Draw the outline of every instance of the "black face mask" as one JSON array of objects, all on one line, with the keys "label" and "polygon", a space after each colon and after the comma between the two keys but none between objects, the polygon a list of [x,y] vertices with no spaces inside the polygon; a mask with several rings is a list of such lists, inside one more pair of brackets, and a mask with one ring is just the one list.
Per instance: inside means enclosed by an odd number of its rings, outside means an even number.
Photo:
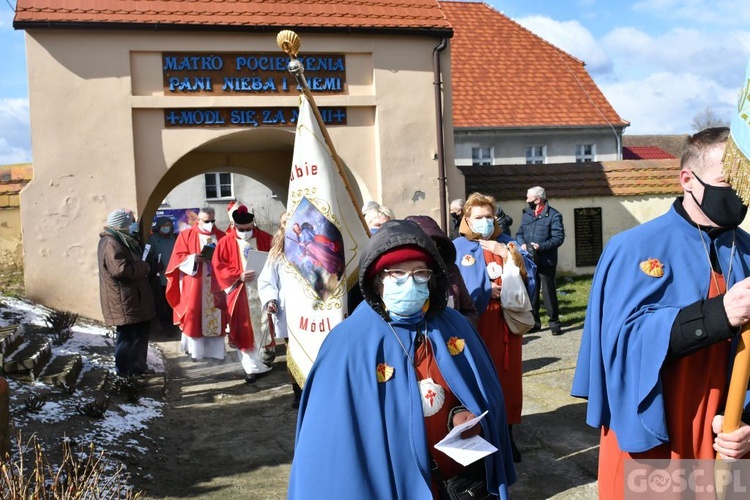
[{"label": "black face mask", "polygon": [[536,202],[534,201],[528,202],[528,204],[529,207],[532,211],[536,209]]},{"label": "black face mask", "polygon": [[458,213],[451,212],[450,215],[454,222],[458,221],[460,219],[461,215],[462,214]]},{"label": "black face mask", "polygon": [[736,228],[744,219],[749,208],[745,205],[732,187],[722,187],[710,185],[705,183],[693,172],[694,177],[704,186],[704,193],[702,201],[699,204],[692,191],[690,193],[694,200],[699,206],[703,213],[712,221],[719,226],[725,228]]}]

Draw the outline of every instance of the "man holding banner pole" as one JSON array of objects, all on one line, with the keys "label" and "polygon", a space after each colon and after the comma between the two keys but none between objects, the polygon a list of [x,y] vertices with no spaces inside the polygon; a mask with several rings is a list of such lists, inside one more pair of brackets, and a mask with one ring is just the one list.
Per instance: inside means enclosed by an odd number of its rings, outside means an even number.
[{"label": "man holding banner pole", "polygon": [[[731,381],[739,388],[734,396],[729,388],[730,367],[740,365],[745,343],[739,339],[740,330],[750,319],[750,234],[738,227],[747,214],[750,188],[745,182],[750,172],[750,125],[747,118],[750,108],[750,64],[737,113],[731,127],[708,128],[688,138],[683,151],[679,179],[685,195],[677,199],[668,213],[612,238],[601,258],[594,277],[571,395],[588,398],[587,423],[601,430],[598,477],[600,498],[617,499],[627,495],[634,466],[663,468],[649,461],[665,460],[669,467],[691,467],[679,463],[687,459],[712,460],[718,452],[720,458],[744,458],[750,451],[750,429],[747,409],[747,378]],[[730,418],[737,424],[728,428],[724,425]],[[702,474],[712,482],[711,469]],[[707,488],[719,487],[709,482]]]}]

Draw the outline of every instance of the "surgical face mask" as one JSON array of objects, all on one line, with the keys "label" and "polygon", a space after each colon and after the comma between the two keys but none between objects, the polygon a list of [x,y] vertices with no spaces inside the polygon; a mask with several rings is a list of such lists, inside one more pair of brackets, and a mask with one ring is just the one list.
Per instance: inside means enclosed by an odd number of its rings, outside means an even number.
[{"label": "surgical face mask", "polygon": [[383,292],[382,299],[388,311],[400,316],[410,316],[416,313],[422,308],[429,297],[429,289],[427,283],[419,284],[415,282],[413,277],[410,276],[405,282],[399,285],[396,281],[387,277],[383,279]]},{"label": "surgical face mask", "polygon": [[212,232],[214,226],[214,222],[206,222],[199,220],[198,225],[199,229],[204,232]]},{"label": "surgical face mask", "polygon": [[488,218],[476,219],[471,219],[471,227],[473,232],[480,234],[482,238],[486,238],[490,237],[493,232],[494,228],[494,221],[492,217]]},{"label": "surgical face mask", "polygon": [[139,230],[138,223],[134,221],[134,222],[131,223],[127,231],[128,233],[133,234],[137,234]]},{"label": "surgical face mask", "polygon": [[237,237],[246,240],[248,240],[252,238],[253,230],[254,229],[251,229],[246,231],[242,231],[238,229],[236,231]]},{"label": "surgical face mask", "polygon": [[748,211],[748,207],[744,205],[742,201],[733,188],[716,186],[704,183],[693,171],[694,177],[704,186],[704,192],[702,200],[699,204],[692,191],[690,193],[694,200],[699,206],[702,212],[712,221],[719,226],[725,228],[736,228],[744,219]]},{"label": "surgical face mask", "polygon": [[379,228],[380,227],[372,227],[374,228],[370,228],[370,232],[372,236],[373,235],[378,232]]},{"label": "surgical face mask", "polygon": [[169,226],[162,226],[159,228],[159,232],[164,235],[169,235],[172,230],[173,229]]}]

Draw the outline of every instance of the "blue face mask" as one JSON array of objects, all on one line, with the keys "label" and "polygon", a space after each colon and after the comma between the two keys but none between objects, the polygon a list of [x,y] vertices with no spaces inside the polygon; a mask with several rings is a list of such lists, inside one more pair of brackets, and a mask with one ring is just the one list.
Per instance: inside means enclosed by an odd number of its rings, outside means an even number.
[{"label": "blue face mask", "polygon": [[372,236],[373,235],[378,232],[379,228],[380,227],[372,227],[374,228],[370,228],[370,232]]},{"label": "blue face mask", "polygon": [[132,222],[129,227],[127,231],[131,234],[137,234],[139,230],[139,227],[137,222]]},{"label": "blue face mask", "polygon": [[492,218],[485,218],[477,220],[471,219],[471,229],[476,233],[480,234],[485,239],[491,236],[493,232],[494,228],[494,223]]},{"label": "blue face mask", "polygon": [[403,317],[412,315],[420,311],[429,297],[429,289],[427,283],[417,284],[411,276],[401,285],[388,278],[383,279],[383,294],[382,299],[388,311]]}]

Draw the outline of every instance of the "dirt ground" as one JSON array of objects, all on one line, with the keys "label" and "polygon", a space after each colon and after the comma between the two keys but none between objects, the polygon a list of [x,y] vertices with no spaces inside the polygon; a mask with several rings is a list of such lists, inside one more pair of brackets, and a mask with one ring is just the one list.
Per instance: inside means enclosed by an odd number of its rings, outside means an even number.
[{"label": "dirt ground", "polygon": [[134,473],[133,484],[148,498],[273,499],[285,498],[293,450],[297,411],[291,407],[292,392],[283,355],[278,356],[270,373],[251,385],[245,383],[242,369],[233,350],[227,352],[227,359],[222,363],[207,361],[193,362],[179,351],[179,341],[154,334],[153,339],[168,361],[164,416],[150,424],[146,432],[153,438],[154,448],[127,466]]}]

